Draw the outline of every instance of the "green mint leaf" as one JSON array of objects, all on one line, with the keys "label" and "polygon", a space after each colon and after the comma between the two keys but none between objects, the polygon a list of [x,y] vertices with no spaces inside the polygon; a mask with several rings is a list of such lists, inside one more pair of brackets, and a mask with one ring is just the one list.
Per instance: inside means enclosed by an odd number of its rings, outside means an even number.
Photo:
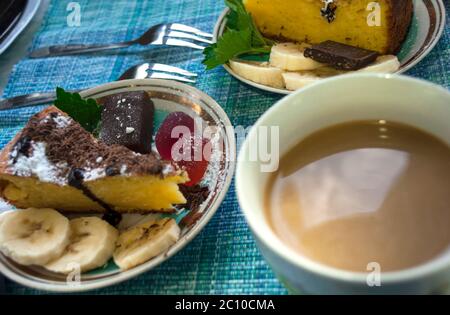
[{"label": "green mint leaf", "polygon": [[225,3],[231,10],[227,17],[227,22],[226,29],[223,35],[218,39],[217,43],[211,45],[204,50],[204,59],[202,63],[206,66],[207,70],[209,70],[226,63],[231,59],[244,54],[269,53],[273,42],[264,38],[257,28],[251,16],[246,10],[242,0],[225,0]]},{"label": "green mint leaf", "polygon": [[247,12],[243,3],[242,0],[225,0],[225,3],[231,10],[227,18],[227,28],[229,29],[240,30],[251,29],[252,33],[252,46],[260,46],[271,45],[273,42],[263,37],[256,25],[250,13]]},{"label": "green mint leaf", "polygon": [[63,88],[57,87],[56,92],[57,99],[55,100],[54,105],[62,111],[66,113],[73,119],[79,123],[85,129],[90,132],[94,131],[98,125],[101,119],[101,106],[93,99],[88,99],[84,100],[78,93],[72,93],[66,92]]},{"label": "green mint leaf", "polygon": [[231,10],[227,18],[227,28],[235,30],[243,30],[251,27],[253,22],[251,16],[247,13],[242,1],[240,0],[225,0],[225,3]]},{"label": "green mint leaf", "polygon": [[207,69],[212,69],[225,63],[243,53],[252,53],[254,49],[251,45],[251,33],[249,29],[241,31],[230,30],[223,34],[221,38],[217,43],[210,46],[205,49],[204,53],[206,57],[202,64],[206,65]]}]

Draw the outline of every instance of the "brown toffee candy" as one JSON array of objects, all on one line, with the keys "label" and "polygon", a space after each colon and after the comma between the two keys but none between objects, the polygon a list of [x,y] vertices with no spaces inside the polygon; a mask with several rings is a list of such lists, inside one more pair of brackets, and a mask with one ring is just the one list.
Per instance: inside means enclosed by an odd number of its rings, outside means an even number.
[{"label": "brown toffee candy", "polygon": [[103,108],[101,122],[100,139],[107,144],[120,144],[136,152],[145,154],[151,152],[151,145],[153,129],[154,109],[154,105],[145,91],[135,91],[133,92],[126,92],[120,93],[103,98]]},{"label": "brown toffee candy", "polygon": [[307,48],[304,53],[305,56],[319,62],[327,64],[336,69],[341,70],[358,70],[367,66],[375,61],[379,54],[377,52],[348,45],[332,41],[326,41],[319,44],[314,45],[310,48]]}]

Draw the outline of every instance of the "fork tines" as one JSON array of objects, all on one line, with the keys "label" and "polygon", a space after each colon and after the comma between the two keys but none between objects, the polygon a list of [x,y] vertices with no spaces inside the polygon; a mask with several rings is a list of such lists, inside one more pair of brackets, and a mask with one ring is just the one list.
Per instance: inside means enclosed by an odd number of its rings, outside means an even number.
[{"label": "fork tines", "polygon": [[[148,78],[163,79],[174,80],[189,83],[195,83],[194,77],[197,77],[197,74],[180,68],[163,64],[155,63],[149,63],[147,71],[148,75]],[[173,75],[177,73],[179,75]]]},{"label": "fork tines", "polygon": [[180,31],[188,33],[191,33],[196,35],[201,36],[208,38],[213,38],[213,35],[202,31],[196,28],[182,24],[176,23],[171,23],[169,28],[173,31]]},{"label": "fork tines", "polygon": [[171,23],[166,25],[166,31],[164,35],[165,37],[163,41],[163,44],[175,46],[181,46],[188,47],[196,49],[204,49],[205,47],[197,44],[193,42],[182,40],[187,39],[201,43],[212,44],[213,35],[202,31],[196,28],[182,24],[178,23]]},{"label": "fork tines", "polygon": [[148,78],[163,79],[174,80],[189,83],[195,83],[195,77],[197,77],[197,74],[180,68],[168,65],[157,63],[143,63],[130,68],[120,77],[120,79],[139,78]]}]

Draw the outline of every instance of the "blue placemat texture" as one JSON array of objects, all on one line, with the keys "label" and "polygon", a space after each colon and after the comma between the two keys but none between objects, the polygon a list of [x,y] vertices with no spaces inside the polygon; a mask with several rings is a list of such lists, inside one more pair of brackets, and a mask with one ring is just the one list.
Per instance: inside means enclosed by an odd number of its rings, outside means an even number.
[{"label": "blue placemat texture", "polygon": [[[225,200],[215,216],[198,237],[177,255],[157,268],[136,278],[112,287],[89,292],[93,294],[286,294],[286,290],[276,278],[259,253],[238,205],[233,183]],[[9,97],[32,92],[53,91],[56,85],[69,89],[82,89],[115,80],[129,67],[140,62],[148,61],[169,64],[184,68],[200,74],[195,86],[214,98],[226,111],[234,125],[249,126],[281,96],[256,89],[240,83],[221,68],[206,72],[201,64],[202,56],[200,51],[183,48],[160,47],[136,47],[90,55],[40,59],[24,59],[15,66],[9,78],[3,97]],[[143,33],[149,26],[164,22],[180,22],[211,32],[217,18],[224,7],[222,0],[168,0],[164,1],[150,0],[77,0],[81,7],[81,25],[77,27],[67,27],[67,5],[71,0],[52,0],[40,30],[33,40],[32,49],[53,44],[72,43],[108,43],[133,39]],[[450,89],[450,22],[447,14],[447,25],[442,39],[428,57],[407,74],[426,79]],[[0,148],[4,146],[23,126],[32,114],[43,108],[38,107],[0,111]],[[41,294],[45,292],[25,288],[7,280],[7,292],[14,294]],[[450,2],[445,1],[447,12],[450,12]]]}]

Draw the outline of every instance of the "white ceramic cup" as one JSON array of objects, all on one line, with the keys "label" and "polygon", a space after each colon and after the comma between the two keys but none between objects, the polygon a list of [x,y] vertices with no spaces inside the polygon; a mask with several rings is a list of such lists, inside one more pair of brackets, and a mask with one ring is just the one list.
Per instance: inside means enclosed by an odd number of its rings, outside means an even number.
[{"label": "white ceramic cup", "polygon": [[[419,294],[444,292],[450,282],[450,251],[420,266],[393,272],[381,272],[380,286],[369,286],[368,279],[373,276],[371,272],[363,273],[345,271],[313,261],[290,248],[278,238],[268,224],[263,208],[265,189],[270,173],[261,172],[262,161],[250,161],[249,156],[252,145],[260,141],[257,130],[262,126],[279,126],[279,150],[281,156],[305,137],[316,131],[335,124],[358,120],[376,119],[399,122],[418,127],[440,138],[450,146],[450,91],[431,83],[403,76],[372,74],[351,74],[321,81],[282,99],[266,112],[252,128],[242,146],[239,156],[236,177],[236,187],[240,206],[255,237],[261,252],[283,283],[294,293],[331,294]],[[270,137],[265,141],[270,142]]]}]

